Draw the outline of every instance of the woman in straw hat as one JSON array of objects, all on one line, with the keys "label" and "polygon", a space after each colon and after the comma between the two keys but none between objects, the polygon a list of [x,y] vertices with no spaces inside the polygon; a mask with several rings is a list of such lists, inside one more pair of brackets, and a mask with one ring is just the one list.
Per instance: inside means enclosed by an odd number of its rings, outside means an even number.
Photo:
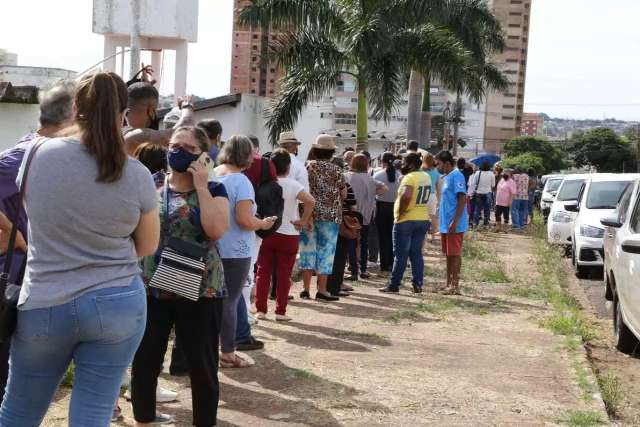
[{"label": "woman in straw hat", "polygon": [[301,234],[299,266],[302,271],[304,289],[299,296],[305,299],[310,299],[310,284],[314,271],[317,277],[317,287],[316,300],[325,301],[337,301],[337,297],[331,295],[327,290],[327,277],[332,273],[334,257],[340,224],[342,220],[342,201],[346,187],[342,169],[330,162],[336,148],[334,138],[328,135],[319,135],[312,147],[310,158],[315,159],[308,163],[310,193],[316,200],[313,217],[313,226],[311,230],[303,230]]}]

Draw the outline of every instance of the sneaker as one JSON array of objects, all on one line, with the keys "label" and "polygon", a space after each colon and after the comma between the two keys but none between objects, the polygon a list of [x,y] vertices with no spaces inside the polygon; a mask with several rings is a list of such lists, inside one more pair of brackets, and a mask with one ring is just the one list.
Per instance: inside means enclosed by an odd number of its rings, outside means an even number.
[{"label": "sneaker", "polygon": [[173,416],[166,414],[160,413],[156,413],[154,420],[150,423],[148,424],[153,426],[162,425],[172,424],[175,423],[175,419]]},{"label": "sneaker", "polygon": [[113,410],[111,420],[111,422],[117,422],[123,420],[122,410],[121,410],[120,406],[116,405],[116,406]]},{"label": "sneaker", "polygon": [[379,289],[380,292],[384,293],[395,294],[399,294],[399,289],[397,288],[393,288],[389,285]]},{"label": "sneaker", "polygon": [[177,400],[178,393],[174,391],[158,386],[156,390],[156,402],[159,403],[166,403],[173,402]]},{"label": "sneaker", "polygon": [[256,317],[257,319],[262,320],[266,320],[267,318],[267,317],[266,313],[261,312],[257,312]]},{"label": "sneaker", "polygon": [[345,276],[344,280],[351,281],[358,281],[358,277],[353,275],[351,275],[346,277]]},{"label": "sneaker", "polygon": [[278,321],[283,322],[287,322],[292,320],[293,319],[285,315],[276,314],[275,318],[277,322]]},{"label": "sneaker", "polygon": [[419,294],[423,292],[423,289],[421,285],[419,285],[413,284],[413,293],[415,294]]},{"label": "sneaker", "polygon": [[329,294],[329,295],[319,292],[317,292],[315,298],[316,300],[327,301],[338,301],[339,299],[339,297],[333,296]]},{"label": "sneaker", "polygon": [[253,315],[248,313],[247,316],[248,322],[250,326],[253,326],[257,324],[258,322],[258,318],[254,316]]},{"label": "sneaker", "polygon": [[369,268],[377,268],[379,267],[378,263],[370,261],[368,261],[367,266]]},{"label": "sneaker", "polygon": [[342,285],[340,288],[340,290],[346,292],[350,292],[354,291],[354,288],[350,286],[343,284]]},{"label": "sneaker", "polygon": [[244,341],[236,343],[236,350],[241,351],[246,351],[259,350],[264,348],[264,343],[251,335],[250,338]]},{"label": "sneaker", "polygon": [[303,299],[310,299],[310,295],[309,291],[303,290],[300,294],[300,298]]},{"label": "sneaker", "polygon": [[361,278],[364,279],[369,279],[371,277],[369,273],[365,272],[361,272],[360,275]]}]

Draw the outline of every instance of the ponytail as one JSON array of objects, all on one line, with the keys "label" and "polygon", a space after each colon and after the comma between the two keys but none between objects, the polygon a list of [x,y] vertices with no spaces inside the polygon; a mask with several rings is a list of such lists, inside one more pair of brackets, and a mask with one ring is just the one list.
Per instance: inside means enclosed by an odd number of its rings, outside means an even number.
[{"label": "ponytail", "polygon": [[387,179],[389,183],[394,183],[396,180],[396,169],[394,165],[394,161],[396,158],[394,154],[390,152],[385,152],[382,156],[382,163],[387,165],[386,166]]},{"label": "ponytail", "polygon": [[99,72],[82,79],[79,84],[75,99],[77,111],[76,121],[81,133],[82,141],[89,153],[95,157],[98,171],[96,181],[109,183],[118,181],[122,176],[127,159],[122,132],[121,116],[127,105],[127,89],[125,84],[119,76],[110,72]]}]

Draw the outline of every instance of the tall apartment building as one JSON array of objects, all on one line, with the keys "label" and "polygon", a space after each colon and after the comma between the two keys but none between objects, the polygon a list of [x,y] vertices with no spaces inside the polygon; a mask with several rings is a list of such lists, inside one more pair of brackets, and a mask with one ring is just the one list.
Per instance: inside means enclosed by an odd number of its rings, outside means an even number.
[{"label": "tall apartment building", "polygon": [[502,54],[496,56],[494,60],[502,69],[511,82],[506,93],[490,93],[485,102],[484,147],[486,151],[500,152],[503,144],[507,140],[521,134],[525,88],[530,16],[531,0],[492,0],[491,2],[497,17],[503,25],[506,35],[506,48]]},{"label": "tall apartment building", "polygon": [[282,74],[275,64],[263,62],[262,58],[266,55],[269,42],[276,36],[268,31],[263,32],[260,27],[253,28],[239,24],[238,13],[245,7],[251,4],[252,0],[234,0],[234,21],[232,43],[231,93],[243,93],[266,97],[274,97],[277,93],[279,80]]}]

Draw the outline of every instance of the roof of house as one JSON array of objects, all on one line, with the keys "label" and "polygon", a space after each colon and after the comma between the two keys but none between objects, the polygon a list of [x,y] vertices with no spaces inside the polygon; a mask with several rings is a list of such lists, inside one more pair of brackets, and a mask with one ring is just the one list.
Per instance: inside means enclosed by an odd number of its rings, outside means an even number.
[{"label": "roof of house", "polygon": [[[240,102],[242,95],[240,94],[230,94],[228,95],[222,96],[214,98],[206,99],[202,101],[198,101],[194,103],[194,111],[199,111],[208,109],[224,105],[234,105]],[[165,108],[157,111],[157,115],[161,120],[172,108]]]},{"label": "roof of house", "polygon": [[0,102],[7,103],[35,104],[39,103],[38,97],[39,89],[35,86],[14,86],[9,82],[0,82]]}]

